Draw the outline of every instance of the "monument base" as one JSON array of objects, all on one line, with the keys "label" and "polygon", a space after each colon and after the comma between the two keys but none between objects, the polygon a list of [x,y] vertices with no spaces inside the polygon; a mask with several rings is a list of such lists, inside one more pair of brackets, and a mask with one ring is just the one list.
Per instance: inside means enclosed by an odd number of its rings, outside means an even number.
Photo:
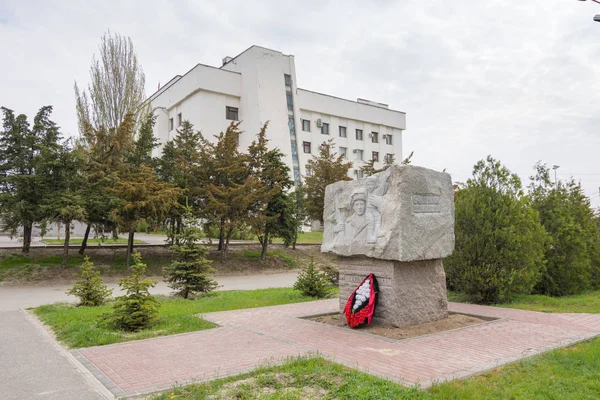
[{"label": "monument base", "polygon": [[405,262],[383,260],[360,256],[338,257],[340,296],[340,309],[342,313],[351,293],[370,272],[376,276],[379,286],[378,301],[374,316],[374,321],[390,324],[399,327],[422,324],[442,319],[448,317],[445,273],[441,259]]}]

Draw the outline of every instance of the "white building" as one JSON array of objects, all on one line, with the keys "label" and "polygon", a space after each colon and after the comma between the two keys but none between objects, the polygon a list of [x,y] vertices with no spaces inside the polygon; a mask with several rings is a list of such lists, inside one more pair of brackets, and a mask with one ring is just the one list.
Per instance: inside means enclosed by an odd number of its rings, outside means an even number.
[{"label": "white building", "polygon": [[244,132],[240,138],[240,146],[245,149],[254,140],[262,125],[269,120],[267,134],[271,147],[278,147],[285,155],[285,160],[297,182],[307,174],[306,165],[312,155],[318,155],[319,145],[330,138],[334,139],[337,153],[344,153],[349,160],[353,161],[353,168],[349,173],[352,178],[358,177],[358,170],[365,161],[376,158],[379,167],[386,156],[394,155],[396,161],[402,160],[402,133],[405,128],[405,113],[389,109],[387,105],[361,99],[353,101],[299,88],[297,84],[294,56],[257,46],[252,46],[237,56],[223,58],[220,68],[199,64],[182,76],[177,75],[150,97],[154,114],[157,119],[154,133],[162,145],[173,138],[182,122],[188,120],[209,139],[225,130],[232,120],[242,121],[240,127]]}]

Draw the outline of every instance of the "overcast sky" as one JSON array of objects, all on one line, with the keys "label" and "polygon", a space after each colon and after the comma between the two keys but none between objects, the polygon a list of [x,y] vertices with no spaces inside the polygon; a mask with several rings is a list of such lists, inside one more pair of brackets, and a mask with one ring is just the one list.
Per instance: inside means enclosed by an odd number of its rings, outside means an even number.
[{"label": "overcast sky", "polygon": [[521,0],[307,1],[236,1],[160,0],[128,1],[118,0],[88,1],[0,0],[0,104],[32,118],[39,107],[49,104],[55,107],[54,117],[65,135],[77,135],[73,88],[74,80],[87,87],[90,62],[106,29],[131,37],[146,76],[148,95],[155,91],[159,81],[165,83],[176,74],[183,74],[198,63],[219,66],[223,56],[234,56],[254,44],[295,55],[298,86],[352,100],[359,97],[385,103],[407,113],[407,128],[403,140],[405,156],[414,150],[413,164],[440,170],[446,168],[458,182],[469,178],[474,163],[490,153],[527,182],[537,160],[559,166],[558,179],[572,176],[581,182],[594,207],[600,205],[600,99],[600,24],[591,20],[600,10],[600,4],[570,0],[525,1]]}]

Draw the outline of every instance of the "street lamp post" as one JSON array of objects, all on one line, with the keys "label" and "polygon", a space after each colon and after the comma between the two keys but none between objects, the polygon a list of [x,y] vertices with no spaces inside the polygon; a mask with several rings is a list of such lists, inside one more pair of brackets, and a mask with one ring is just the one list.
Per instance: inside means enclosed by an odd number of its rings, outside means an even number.
[{"label": "street lamp post", "polygon": [[[600,14],[598,14],[594,16],[593,20],[597,22],[600,22]],[[594,2],[600,4],[600,1],[598,0],[591,0]],[[581,1],[583,2],[588,0],[579,0],[577,1]]]},{"label": "street lamp post", "polygon": [[557,184],[557,169],[561,167],[557,165],[553,165],[552,169],[554,170],[555,178],[555,187]]}]

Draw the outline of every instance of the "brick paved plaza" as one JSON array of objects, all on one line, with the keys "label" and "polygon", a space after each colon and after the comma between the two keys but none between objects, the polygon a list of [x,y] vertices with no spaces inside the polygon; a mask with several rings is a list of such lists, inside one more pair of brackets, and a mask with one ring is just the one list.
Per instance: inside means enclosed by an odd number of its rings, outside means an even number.
[{"label": "brick paved plaza", "polygon": [[600,315],[588,314],[552,314],[474,305],[450,303],[449,311],[499,318],[482,324],[426,336],[398,341],[361,332],[305,320],[299,317],[336,312],[340,306],[337,299],[306,303],[204,314],[204,318],[221,326],[210,330],[105,346],[75,350],[70,352],[116,396],[125,396],[169,389],[172,385],[196,381],[204,381],[241,373],[267,362],[273,363],[282,362],[286,357],[317,353],[336,362],[408,385],[418,384],[423,388],[430,386],[433,382],[465,377],[509,362],[588,339],[600,334]]}]

